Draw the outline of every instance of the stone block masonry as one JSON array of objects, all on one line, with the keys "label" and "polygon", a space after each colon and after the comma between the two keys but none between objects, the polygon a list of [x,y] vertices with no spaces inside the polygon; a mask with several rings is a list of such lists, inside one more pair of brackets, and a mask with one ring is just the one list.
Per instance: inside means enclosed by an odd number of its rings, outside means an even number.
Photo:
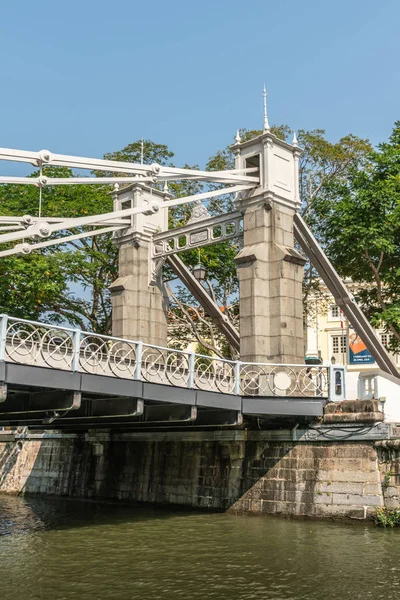
[{"label": "stone block masonry", "polygon": [[261,432],[232,431],[222,439],[220,432],[148,433],[139,435],[98,433],[41,438],[37,436],[18,441],[0,442],[0,493],[48,494],[91,499],[162,504],[176,504],[189,507],[231,511],[240,514],[275,514],[304,517],[365,519],[373,514],[375,507],[383,506],[386,498],[390,504],[399,504],[398,489],[393,494],[394,485],[381,486],[386,473],[373,442],[324,442],[312,443],[263,441]]}]

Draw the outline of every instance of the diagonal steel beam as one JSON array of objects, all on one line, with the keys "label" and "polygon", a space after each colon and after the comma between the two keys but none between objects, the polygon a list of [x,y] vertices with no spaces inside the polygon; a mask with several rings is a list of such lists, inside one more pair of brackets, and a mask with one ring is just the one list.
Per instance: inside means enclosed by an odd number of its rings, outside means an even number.
[{"label": "diagonal steel beam", "polygon": [[11,249],[0,251],[0,258],[17,254],[28,255],[34,250],[70,242],[73,241],[117,231],[125,228],[125,225],[121,226],[107,227],[95,230],[87,231],[78,234],[66,236],[60,238],[56,238],[42,242],[30,244],[26,243],[17,244]]},{"label": "diagonal steel beam", "polygon": [[399,378],[400,374],[396,366],[385,348],[377,337],[373,328],[360,308],[355,301],[353,295],[349,292],[331,263],[301,216],[296,214],[294,220],[294,233],[297,240],[305,253],[324,281],[335,300],[337,304],[342,310],[348,320],[352,325],[357,333],[364,342],[378,365],[382,370]]},{"label": "diagonal steel beam", "polygon": [[240,337],[238,331],[221,311],[219,306],[210,296],[204,288],[196,279],[179,257],[176,255],[168,255],[167,261],[176,275],[185,285],[191,293],[211,317],[215,324],[226,337],[231,345],[238,351],[240,350]]},{"label": "diagonal steel beam", "polygon": [[103,223],[141,213],[146,214],[153,214],[159,210],[163,210],[195,201],[225,195],[223,194],[247,190],[253,186],[238,185],[212,191],[169,200],[159,203],[155,201],[149,203],[145,203],[140,206],[114,212],[75,218],[66,218],[58,223],[48,222],[44,219],[39,219],[29,226],[23,231],[18,231],[0,235],[0,243],[4,243],[30,237],[49,237],[53,233],[64,230],[84,226]]}]

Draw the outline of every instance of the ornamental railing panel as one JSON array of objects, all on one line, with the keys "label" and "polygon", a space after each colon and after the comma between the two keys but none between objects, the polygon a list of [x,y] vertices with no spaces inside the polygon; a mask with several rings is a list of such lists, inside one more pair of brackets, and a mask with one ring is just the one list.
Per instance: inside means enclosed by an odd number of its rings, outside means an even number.
[{"label": "ornamental railing panel", "polygon": [[240,386],[241,394],[245,396],[261,396],[328,397],[329,385],[329,368],[322,366],[300,365],[282,365],[270,364],[242,363],[240,371]]},{"label": "ornamental railing panel", "polygon": [[165,385],[244,396],[304,398],[330,398],[339,396],[337,370],[325,365],[290,365],[247,363],[203,355],[171,348],[167,348],[146,344],[141,342],[97,334],[54,325],[10,317],[3,315],[0,319],[0,360],[27,365],[80,372],[136,380]]}]

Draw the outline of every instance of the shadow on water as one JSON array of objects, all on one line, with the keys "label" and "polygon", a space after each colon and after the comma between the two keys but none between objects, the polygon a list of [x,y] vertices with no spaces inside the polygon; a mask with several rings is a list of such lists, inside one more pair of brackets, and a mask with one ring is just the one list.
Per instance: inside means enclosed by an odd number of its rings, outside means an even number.
[{"label": "shadow on water", "polygon": [[[17,496],[0,496],[0,563],[2,571],[0,598],[6,600],[184,600],[190,599],[237,600],[397,600],[400,596],[400,530],[383,530],[363,525],[292,520],[274,517],[244,517],[222,513],[115,503],[102,503],[57,497]],[[138,442],[136,456],[115,443],[108,453],[104,489],[115,490],[118,483],[137,485],[143,462]],[[68,481],[57,480],[56,485],[73,496],[82,490],[78,483],[84,480],[86,492],[94,491],[101,458],[89,453],[88,446],[76,446],[73,450],[75,469],[68,469]],[[44,445],[37,457],[37,474],[57,472],[57,458]],[[254,478],[260,477],[280,459],[271,457],[271,465],[264,460],[254,471]],[[230,457],[222,453],[218,462],[222,471],[229,467]],[[128,481],[124,479],[124,463],[133,465]],[[256,447],[244,461],[255,465]],[[176,469],[186,468],[184,454],[177,461]],[[244,479],[242,493],[251,487],[253,481]],[[165,486],[165,481],[154,482],[150,476],[147,484]],[[215,477],[225,486],[222,472],[215,472]],[[10,464],[16,461],[12,451],[9,456]]]},{"label": "shadow on water", "polygon": [[58,530],[73,528],[108,525],[119,526],[127,522],[141,521],[157,519],[184,518],[196,514],[203,514],[209,511],[192,509],[183,509],[179,505],[166,508],[161,506],[149,506],[144,503],[129,504],[123,504],[116,502],[102,502],[65,498],[54,496],[41,497],[33,495],[22,496],[0,495],[0,536],[28,532]]},{"label": "shadow on water", "polygon": [[[7,479],[22,482],[18,485],[23,493],[104,501],[121,501],[127,503],[142,502],[167,506],[194,503],[200,508],[226,510],[260,484],[262,478],[290,453],[290,446],[282,444],[272,449],[267,441],[263,447],[258,441],[247,441],[245,445],[245,456],[241,454],[243,449],[216,441],[204,443],[198,442],[178,444],[171,440],[160,443],[136,439],[133,444],[112,439],[99,443],[86,441],[83,435],[64,440],[65,446],[59,445],[56,440],[44,439],[38,446],[36,456],[24,440],[5,444],[0,457],[0,490],[9,490]],[[305,483],[301,502],[307,507],[311,500],[315,482],[310,478]],[[296,490],[289,479],[284,491],[286,501],[297,502]],[[256,501],[260,490],[253,495]],[[237,462],[242,463],[238,472]],[[16,467],[17,475],[12,472]],[[31,453],[27,459],[26,452]]]},{"label": "shadow on water", "polygon": [[1,596],[5,600],[174,600],[202,599],[239,600],[397,600],[400,592],[400,556],[399,531],[383,531],[376,528],[335,523],[290,520],[272,517],[240,517],[227,514],[161,510],[48,498],[44,499],[11,497],[0,497],[3,534],[0,538],[0,563],[2,567]]}]

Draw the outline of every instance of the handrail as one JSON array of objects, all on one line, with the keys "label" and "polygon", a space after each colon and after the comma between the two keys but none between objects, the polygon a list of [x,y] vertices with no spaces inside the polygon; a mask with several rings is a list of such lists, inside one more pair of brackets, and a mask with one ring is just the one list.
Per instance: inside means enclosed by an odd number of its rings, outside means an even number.
[{"label": "handrail", "polygon": [[[164,384],[242,396],[327,398],[334,399],[335,387],[333,365],[258,363],[236,361],[122,338],[10,316],[3,314],[0,318],[0,360],[22,364],[97,374]],[[337,365],[334,369],[341,372],[340,377],[344,378],[344,367]]]}]

